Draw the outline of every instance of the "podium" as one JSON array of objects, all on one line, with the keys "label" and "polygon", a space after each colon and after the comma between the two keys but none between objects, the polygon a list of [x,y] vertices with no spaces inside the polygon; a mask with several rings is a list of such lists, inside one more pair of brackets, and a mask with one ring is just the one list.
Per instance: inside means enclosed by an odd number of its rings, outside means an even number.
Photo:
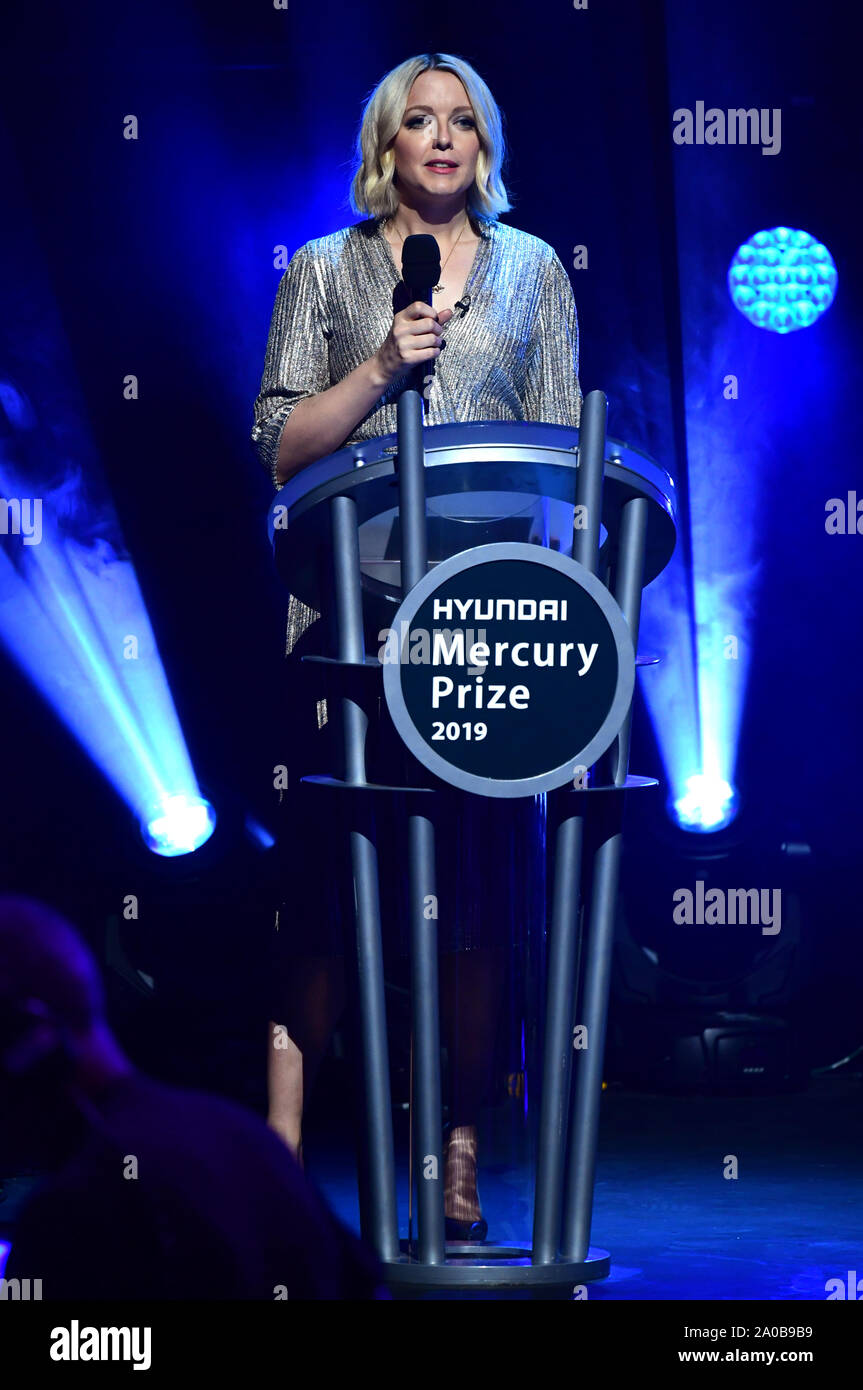
[{"label": "podium", "polygon": [[[658,784],[628,772],[635,667],[652,659],[636,655],[643,589],[667,566],[676,542],[676,498],[672,478],[644,453],[606,437],[607,400],[598,390],[586,397],[579,430],[523,421],[423,427],[418,393],[407,390],[399,401],[399,433],[348,447],[302,470],[276,495],[268,522],[278,572],[296,598],[335,619],[336,654],[308,656],[342,722],[345,766],[303,779],[308,790],[340,804],[354,889],[355,968],[363,1087],[363,1131],[360,1196],[362,1234],[376,1250],[393,1293],[407,1297],[453,1290],[492,1290],[502,1297],[571,1298],[573,1287],[608,1275],[611,1256],[590,1243],[603,1057],[624,807],[628,795]],[[434,799],[448,785],[474,797],[514,798],[546,794],[554,825],[554,871],[549,922],[532,1245],[445,1243],[437,948]],[[377,819],[396,804],[407,819],[414,1089],[413,1147],[418,1233],[416,1241],[399,1240],[378,873]],[[374,709],[384,706],[397,732],[411,775],[399,786],[366,780],[366,736]]]}]

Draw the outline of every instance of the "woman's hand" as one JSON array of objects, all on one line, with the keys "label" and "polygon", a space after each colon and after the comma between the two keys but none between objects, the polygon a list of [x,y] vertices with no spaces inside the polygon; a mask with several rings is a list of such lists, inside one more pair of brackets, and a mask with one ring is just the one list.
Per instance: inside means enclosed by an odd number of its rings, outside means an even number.
[{"label": "woman's hand", "polygon": [[453,315],[453,311],[448,309],[437,311],[429,304],[417,301],[396,314],[386,339],[375,355],[374,360],[387,385],[405,369],[437,357],[442,349],[443,339],[440,331]]}]

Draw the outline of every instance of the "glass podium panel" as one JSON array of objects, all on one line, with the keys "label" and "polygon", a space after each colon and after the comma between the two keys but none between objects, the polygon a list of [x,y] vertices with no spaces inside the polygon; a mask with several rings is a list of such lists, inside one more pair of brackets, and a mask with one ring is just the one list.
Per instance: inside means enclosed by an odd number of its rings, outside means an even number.
[{"label": "glass podium panel", "polygon": [[[504,541],[520,541],[538,544],[572,556],[574,505],[556,499],[511,492],[472,492],[427,499],[429,569],[445,558],[480,545]],[[397,507],[362,522],[359,529],[361,570],[364,576],[395,597],[400,595],[400,532]]]}]

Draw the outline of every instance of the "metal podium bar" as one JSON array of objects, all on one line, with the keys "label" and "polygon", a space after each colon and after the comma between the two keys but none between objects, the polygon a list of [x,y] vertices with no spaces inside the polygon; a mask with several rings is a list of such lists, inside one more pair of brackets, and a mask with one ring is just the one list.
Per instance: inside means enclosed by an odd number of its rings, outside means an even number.
[{"label": "metal podium bar", "polygon": [[[357,513],[354,499],[338,495],[331,503],[334,561],[336,619],[339,660],[349,662],[363,662],[365,657]],[[345,760],[345,781],[357,785],[365,784],[365,741],[368,723],[367,715],[359,704],[345,696],[342,702]]]},{"label": "metal podium bar", "polygon": [[[371,810],[365,801],[351,808],[350,844],[356,907],[356,944],[365,1100],[365,1145],[368,1187],[362,1206],[363,1234],[384,1261],[397,1259],[399,1250],[395,1184],[394,1150],[385,1003],[377,854]],[[339,661],[362,664],[364,648],[357,511],[354,499],[339,495],[331,500],[335,587]],[[366,783],[364,745],[368,718],[360,705],[346,696],[342,701],[345,754],[345,782],[361,787]]]},{"label": "metal podium bar", "polygon": [[[563,1257],[575,1260],[585,1259],[589,1248],[607,1013],[615,922],[615,912],[622,842],[623,789],[627,778],[632,710],[631,706],[619,738],[614,784],[621,791],[609,793],[607,833],[595,853],[593,889],[587,940],[582,1024],[586,1026],[587,1046],[580,1056],[576,1082],[561,1251]],[[623,506],[613,589],[636,644],[639,630],[648,507],[642,498],[632,499]]]},{"label": "metal podium bar", "polygon": [[[635,498],[625,504],[621,513],[618,558],[615,565],[616,573],[613,580],[615,597],[629,626],[636,651],[639,637],[648,514],[647,502],[643,499]],[[617,766],[615,772],[615,784],[619,786],[625,783],[628,771],[634,699],[617,739]]]},{"label": "metal podium bar", "polygon": [[[425,816],[410,814],[408,820],[411,939],[412,1016],[415,1068],[414,1167],[416,1174],[419,1261],[433,1266],[445,1262],[445,1221],[443,1172],[437,914],[434,824]],[[422,401],[419,391],[406,388],[397,402],[399,496],[399,516],[402,540],[401,585],[404,598],[427,572],[427,548]],[[426,912],[426,904],[433,905],[431,913]]]},{"label": "metal podium bar", "polygon": [[442,1112],[438,997],[439,993],[436,912],[426,915],[425,904],[435,898],[434,851],[434,825],[427,817],[412,815],[409,820],[409,864],[411,895],[411,969],[415,1072],[414,1099],[414,1168],[416,1175],[418,1227],[418,1257],[422,1264],[440,1264],[445,1259],[445,1220],[441,1146]]},{"label": "metal podium bar", "polygon": [[604,471],[604,464],[607,418],[607,398],[600,390],[589,392],[583,403],[579,427],[578,466],[576,480],[576,506],[585,508],[588,525],[573,531],[573,558],[593,573],[597,571]]},{"label": "metal podium bar", "polygon": [[562,1201],[572,1062],[572,1031],[574,1019],[577,954],[577,921],[584,825],[582,814],[568,816],[557,828],[553,906],[550,934],[541,1106],[538,1137],[532,1259],[535,1264],[553,1263],[557,1257],[560,1242]]},{"label": "metal podium bar", "polygon": [[[584,829],[584,809],[578,802],[576,812],[563,818],[557,829],[553,905],[549,947],[543,1067],[534,1214],[532,1259],[535,1264],[552,1264],[557,1258],[561,1236],[561,1219],[573,1048],[572,1030],[575,1016],[578,921]],[[587,525],[573,532],[573,556],[593,574],[597,569],[604,469],[607,399],[601,391],[592,391],[584,401],[579,432],[579,453],[575,503],[585,509]]]},{"label": "metal podium bar", "polygon": [[587,1046],[581,1054],[577,1073],[561,1253],[573,1259],[576,1250],[588,1251],[592,1209],[605,1031],[615,915],[615,905],[622,837],[619,830],[620,808],[620,804],[614,806],[616,827],[597,849],[594,864],[594,879],[585,967],[584,1001],[581,1020],[586,1030]]},{"label": "metal podium bar", "polygon": [[399,511],[399,519],[401,534],[401,581],[402,597],[406,596],[427,573],[427,541],[425,499],[422,399],[418,391],[406,388],[397,400]]}]

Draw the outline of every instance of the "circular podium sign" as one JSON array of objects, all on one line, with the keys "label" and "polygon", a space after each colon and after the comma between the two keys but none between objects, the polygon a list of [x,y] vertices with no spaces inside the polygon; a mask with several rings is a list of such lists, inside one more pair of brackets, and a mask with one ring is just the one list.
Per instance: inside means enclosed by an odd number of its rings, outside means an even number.
[{"label": "circular podium sign", "polygon": [[599,580],[576,561],[533,544],[509,542],[478,547],[442,561],[416,585],[397,610],[392,627],[379,634],[386,706],[404,742],[423,765],[452,785],[479,794],[509,798],[536,794],[574,781],[611,745],[626,717],[634,689],[635,658],[629,628],[615,600]]}]

